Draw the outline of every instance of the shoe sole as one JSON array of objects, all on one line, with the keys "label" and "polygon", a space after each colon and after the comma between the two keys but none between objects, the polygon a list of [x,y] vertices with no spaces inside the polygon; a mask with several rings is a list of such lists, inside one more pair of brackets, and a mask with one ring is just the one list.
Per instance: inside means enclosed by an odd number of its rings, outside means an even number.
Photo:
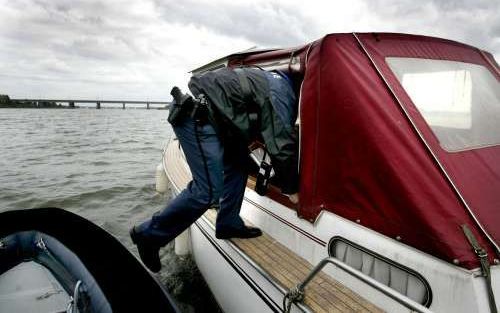
[{"label": "shoe sole", "polygon": [[[135,227],[134,227],[130,229],[129,234],[131,238],[133,243],[138,247],[139,247],[138,243],[138,239],[137,237],[138,235],[135,229]],[[161,269],[162,266],[161,265],[157,268],[155,267],[151,268],[144,263],[141,256],[141,260],[145,267],[149,270],[154,273],[158,273]],[[139,253],[140,255],[140,252]]]}]

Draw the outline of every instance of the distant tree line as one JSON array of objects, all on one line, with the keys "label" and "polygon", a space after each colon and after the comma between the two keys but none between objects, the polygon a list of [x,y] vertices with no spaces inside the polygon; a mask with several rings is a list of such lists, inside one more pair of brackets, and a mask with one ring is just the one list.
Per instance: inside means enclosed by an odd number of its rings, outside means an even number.
[{"label": "distant tree line", "polygon": [[57,102],[47,101],[29,101],[11,100],[9,96],[0,94],[0,108],[57,108],[64,107],[60,104],[55,103]]}]

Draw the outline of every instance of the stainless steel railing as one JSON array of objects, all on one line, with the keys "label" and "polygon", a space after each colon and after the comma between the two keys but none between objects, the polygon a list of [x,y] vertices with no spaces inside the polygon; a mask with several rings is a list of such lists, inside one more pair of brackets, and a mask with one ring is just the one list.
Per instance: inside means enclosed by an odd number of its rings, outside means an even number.
[{"label": "stainless steel railing", "polygon": [[283,301],[283,309],[285,312],[289,312],[292,304],[298,302],[302,301],[305,295],[305,288],[310,281],[328,264],[333,264],[350,275],[360,280],[404,306],[410,310],[421,313],[433,313],[428,308],[403,295],[395,290],[381,283],[359,271],[347,265],[338,259],[331,257],[327,257],[319,262],[311,271],[303,281],[287,292]]}]

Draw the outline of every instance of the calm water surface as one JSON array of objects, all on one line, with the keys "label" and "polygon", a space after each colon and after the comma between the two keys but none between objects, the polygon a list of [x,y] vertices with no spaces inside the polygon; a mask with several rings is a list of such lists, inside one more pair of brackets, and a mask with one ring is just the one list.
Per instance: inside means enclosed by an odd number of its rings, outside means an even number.
[{"label": "calm water surface", "polygon": [[[166,121],[167,111],[155,110],[84,109],[0,109],[0,211],[41,207],[60,207],[78,214],[94,222],[115,236],[137,256],[137,252],[128,235],[128,231],[133,225],[142,221],[164,207],[168,197],[155,192],[154,178],[156,165],[160,162],[162,148],[172,135],[172,130]],[[175,297],[182,312],[215,312],[219,310],[191,258],[180,259],[175,255],[171,244],[161,250],[163,268],[158,277]]]}]

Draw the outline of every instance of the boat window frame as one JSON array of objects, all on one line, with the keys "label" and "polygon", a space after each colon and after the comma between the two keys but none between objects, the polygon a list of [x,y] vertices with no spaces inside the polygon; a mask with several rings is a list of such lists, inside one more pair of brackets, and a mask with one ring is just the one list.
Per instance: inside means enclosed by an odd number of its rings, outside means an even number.
[{"label": "boat window frame", "polygon": [[[341,242],[349,246],[369,255],[378,260],[388,264],[397,268],[403,271],[412,276],[421,282],[425,288],[427,294],[424,303],[419,303],[428,308],[429,308],[432,303],[433,297],[432,289],[430,285],[423,275],[412,269],[408,267],[394,261],[367,248],[349,240],[341,236],[333,236],[329,241],[327,247],[329,256],[337,258],[334,252],[335,250],[335,243]],[[398,292],[399,291],[381,282],[381,283],[394,290]],[[352,267],[351,265],[346,263],[339,259],[342,262],[347,265]],[[374,279],[376,278],[369,276]]]}]

